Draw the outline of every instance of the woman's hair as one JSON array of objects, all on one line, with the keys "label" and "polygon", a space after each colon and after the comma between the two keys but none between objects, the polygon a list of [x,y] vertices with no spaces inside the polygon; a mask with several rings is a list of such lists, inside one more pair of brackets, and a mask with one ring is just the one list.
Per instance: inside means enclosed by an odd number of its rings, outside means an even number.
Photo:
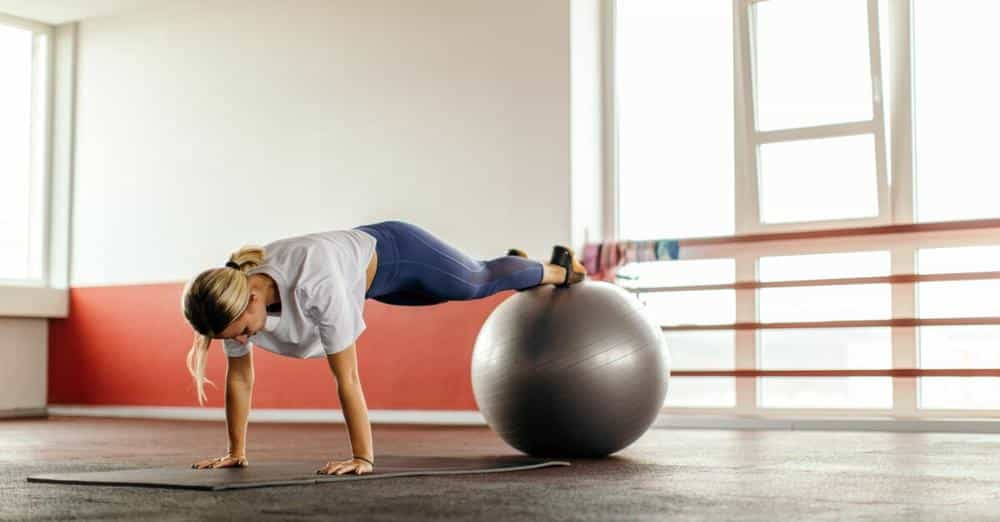
[{"label": "woman's hair", "polygon": [[246,245],[232,254],[229,261],[239,265],[239,270],[227,267],[209,269],[202,272],[186,284],[182,295],[181,306],[184,317],[195,331],[194,343],[187,355],[187,367],[195,382],[199,404],[203,405],[206,398],[204,391],[204,382],[216,385],[204,377],[208,351],[212,338],[219,335],[230,324],[242,314],[248,304],[250,292],[249,280],[244,272],[261,264],[266,253],[263,247],[252,245]]}]

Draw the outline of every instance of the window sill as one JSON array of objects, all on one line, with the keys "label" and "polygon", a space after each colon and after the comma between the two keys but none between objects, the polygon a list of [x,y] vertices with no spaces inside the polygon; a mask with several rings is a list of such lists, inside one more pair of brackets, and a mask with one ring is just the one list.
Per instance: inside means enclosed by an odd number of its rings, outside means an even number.
[{"label": "window sill", "polygon": [[27,318],[68,318],[69,306],[69,290],[43,287],[17,286],[11,285],[7,286],[0,286],[0,317]]}]

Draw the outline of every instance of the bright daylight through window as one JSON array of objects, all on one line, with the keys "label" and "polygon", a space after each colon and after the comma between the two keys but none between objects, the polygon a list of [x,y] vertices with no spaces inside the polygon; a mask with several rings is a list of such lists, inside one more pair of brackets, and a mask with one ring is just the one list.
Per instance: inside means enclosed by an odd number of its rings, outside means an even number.
[{"label": "bright daylight through window", "polygon": [[33,34],[29,31],[0,25],[0,121],[0,180],[5,188],[0,193],[0,253],[0,279],[25,279],[29,277],[31,198],[31,167],[32,49]]},{"label": "bright daylight through window", "polygon": [[[1000,16],[1000,2],[952,0],[616,0],[614,67],[618,241],[680,240],[680,260],[633,263],[618,269],[618,282],[636,292],[665,330],[676,370],[882,370],[902,367],[967,369],[1000,367],[997,347],[1000,282],[994,277],[927,281],[905,286],[885,280],[889,277],[965,272],[1000,272],[1000,241],[971,233],[966,244],[898,244],[899,239],[823,240],[824,230],[1000,217],[1000,176],[993,143],[1000,114],[1000,69],[992,66],[1000,35],[993,27]],[[740,392],[734,377],[675,377],[667,406],[731,408],[738,402],[768,408],[869,410],[892,409],[901,396],[912,409],[1000,410],[1000,377],[922,377],[902,388],[889,376],[761,377]],[[685,239],[790,232],[814,234],[793,247],[780,241],[739,243],[739,248],[712,250],[713,239],[691,251]],[[902,317],[961,323],[915,327],[902,336],[887,322]],[[731,324],[754,323],[744,336]],[[736,290],[731,285],[748,283],[765,287]],[[912,137],[912,163],[904,154]],[[912,105],[893,105],[892,100],[912,100]]]}]

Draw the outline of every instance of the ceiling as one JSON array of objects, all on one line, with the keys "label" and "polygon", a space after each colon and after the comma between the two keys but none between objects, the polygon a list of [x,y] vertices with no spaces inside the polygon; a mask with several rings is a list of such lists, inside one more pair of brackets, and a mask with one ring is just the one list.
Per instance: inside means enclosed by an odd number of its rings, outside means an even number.
[{"label": "ceiling", "polygon": [[54,25],[90,18],[105,16],[170,4],[172,0],[0,0],[0,12],[18,17]]}]

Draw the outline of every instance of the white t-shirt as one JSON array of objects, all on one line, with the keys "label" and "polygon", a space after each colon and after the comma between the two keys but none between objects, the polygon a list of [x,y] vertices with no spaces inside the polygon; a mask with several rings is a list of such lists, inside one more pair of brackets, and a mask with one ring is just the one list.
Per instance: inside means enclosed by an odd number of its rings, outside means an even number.
[{"label": "white t-shirt", "polygon": [[223,339],[224,352],[230,357],[243,357],[255,345],[278,354],[298,358],[324,357],[347,349],[366,328],[363,318],[367,267],[375,250],[376,239],[367,233],[359,230],[336,230],[283,239],[265,245],[265,256],[262,264],[247,271],[247,276],[262,273],[271,277],[277,285],[281,303],[280,317],[268,317],[266,327],[243,344],[231,339]]}]

